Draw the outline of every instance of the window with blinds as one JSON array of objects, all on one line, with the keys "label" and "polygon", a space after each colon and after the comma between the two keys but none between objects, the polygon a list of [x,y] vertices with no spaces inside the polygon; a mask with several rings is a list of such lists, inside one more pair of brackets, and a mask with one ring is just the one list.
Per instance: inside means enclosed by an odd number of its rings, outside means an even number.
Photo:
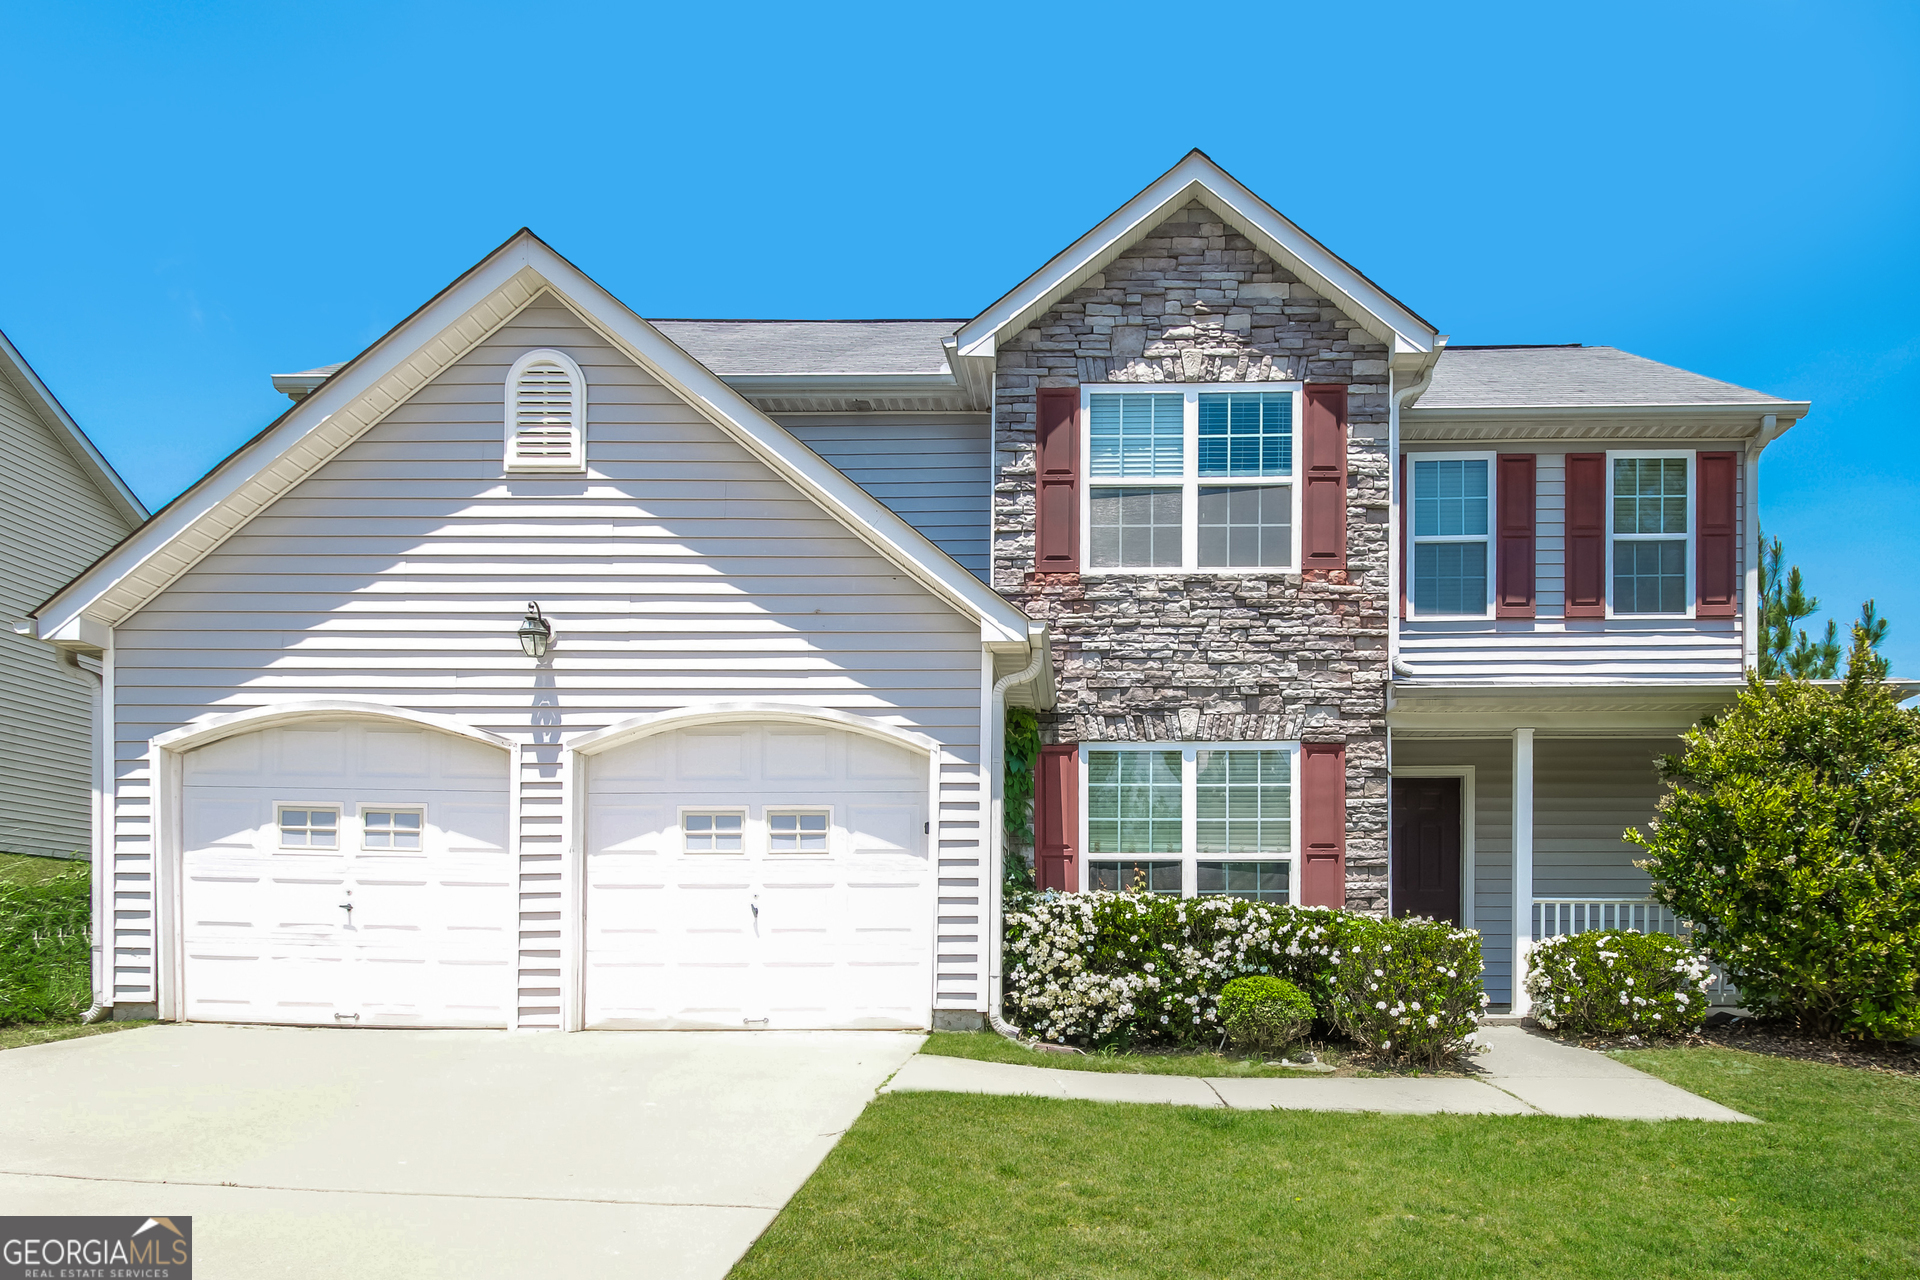
[{"label": "window with blinds", "polygon": [[526,352],[513,366],[506,385],[506,468],[511,471],[579,471],[585,468],[586,387],[578,365],[564,353],[549,349]]}]

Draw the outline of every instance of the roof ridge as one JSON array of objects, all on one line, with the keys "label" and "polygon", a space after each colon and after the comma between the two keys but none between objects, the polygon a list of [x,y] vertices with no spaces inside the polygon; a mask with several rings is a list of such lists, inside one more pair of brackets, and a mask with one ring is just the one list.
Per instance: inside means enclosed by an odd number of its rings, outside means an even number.
[{"label": "roof ridge", "polygon": [[806,324],[947,323],[964,324],[968,318],[934,317],[831,318],[823,319],[783,318],[693,317],[657,317],[646,317],[650,323],[726,323],[749,324],[769,323]]}]

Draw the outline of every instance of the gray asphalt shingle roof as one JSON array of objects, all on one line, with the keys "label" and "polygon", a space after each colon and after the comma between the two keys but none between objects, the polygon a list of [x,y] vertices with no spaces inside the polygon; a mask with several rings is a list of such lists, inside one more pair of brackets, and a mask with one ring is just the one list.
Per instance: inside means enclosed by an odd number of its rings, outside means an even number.
[{"label": "gray asphalt shingle roof", "polygon": [[1640,357],[1610,346],[1504,347],[1446,349],[1438,361],[1432,386],[1415,403],[1414,409],[1531,407],[1538,406],[1573,407],[1790,403],[1779,398]]},{"label": "gray asphalt shingle roof", "polygon": [[948,371],[940,341],[957,330],[964,319],[827,321],[662,319],[650,323],[719,376],[802,374],[934,374]]}]

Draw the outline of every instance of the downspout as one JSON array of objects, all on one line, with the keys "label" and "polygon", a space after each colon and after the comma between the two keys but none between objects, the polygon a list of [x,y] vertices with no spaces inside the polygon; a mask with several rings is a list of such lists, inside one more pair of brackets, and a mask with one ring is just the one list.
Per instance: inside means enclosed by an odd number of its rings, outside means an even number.
[{"label": "downspout", "polygon": [[109,1014],[112,1005],[103,1000],[103,994],[110,982],[106,962],[106,938],[111,922],[105,918],[103,888],[110,872],[103,872],[105,833],[103,818],[105,809],[107,754],[103,746],[104,712],[104,672],[91,671],[80,663],[78,655],[62,648],[58,653],[61,663],[91,681],[90,693],[94,776],[90,790],[90,862],[90,958],[92,1001],[82,1018],[84,1024],[96,1023]]},{"label": "downspout", "polygon": [[1442,337],[1434,360],[1414,383],[1404,388],[1394,388],[1395,373],[1389,369],[1390,405],[1389,430],[1389,597],[1385,614],[1389,618],[1388,647],[1390,679],[1413,675],[1400,660],[1400,602],[1404,587],[1401,581],[1401,562],[1403,557],[1401,496],[1403,485],[1401,470],[1401,416],[1404,409],[1430,386],[1445,341]]},{"label": "downspout", "polygon": [[1042,632],[1030,634],[1031,659],[1026,667],[995,682],[990,699],[992,723],[989,727],[992,745],[989,782],[991,792],[989,843],[988,927],[989,1021],[995,1031],[1018,1044],[1024,1042],[1021,1032],[1003,1019],[1003,903],[1006,850],[1004,773],[1005,699],[1008,689],[1034,679],[1045,660],[1047,651]]}]

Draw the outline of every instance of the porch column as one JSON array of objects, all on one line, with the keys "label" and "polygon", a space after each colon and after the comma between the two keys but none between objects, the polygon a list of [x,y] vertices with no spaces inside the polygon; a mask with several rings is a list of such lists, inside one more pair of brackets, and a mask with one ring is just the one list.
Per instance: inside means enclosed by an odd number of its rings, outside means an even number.
[{"label": "porch column", "polygon": [[1512,984],[1512,1014],[1520,1017],[1528,1012],[1529,1002],[1524,985],[1532,939],[1533,877],[1534,747],[1534,729],[1517,727],[1513,732],[1512,825],[1512,891],[1513,903]]}]

